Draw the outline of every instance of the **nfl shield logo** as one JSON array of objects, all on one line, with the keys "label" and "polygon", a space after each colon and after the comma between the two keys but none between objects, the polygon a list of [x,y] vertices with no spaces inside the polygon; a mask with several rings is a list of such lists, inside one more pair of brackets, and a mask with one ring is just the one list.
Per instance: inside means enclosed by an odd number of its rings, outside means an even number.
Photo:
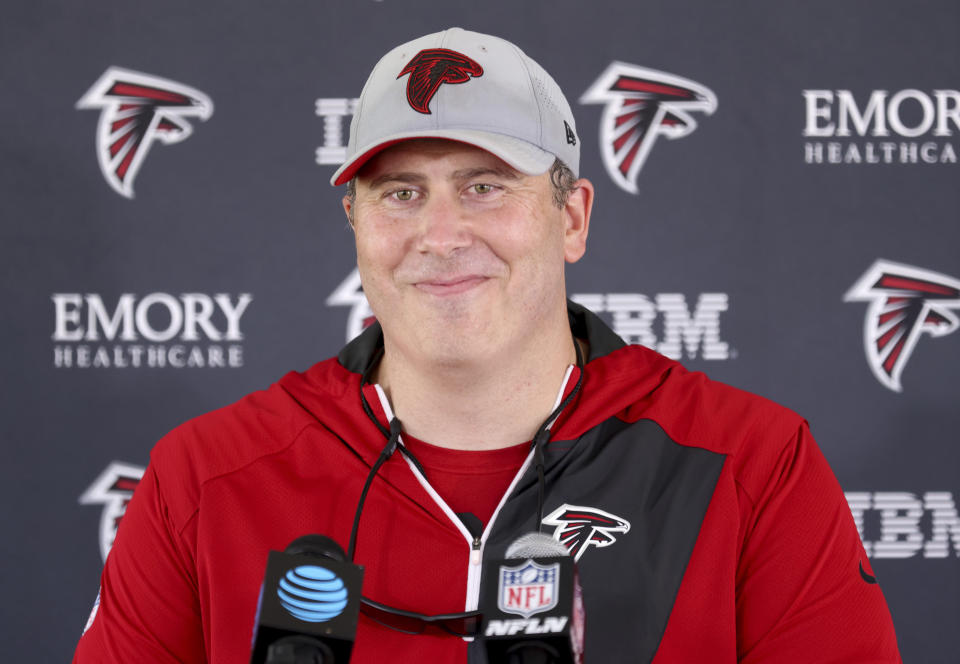
[{"label": "nfl shield logo", "polygon": [[559,563],[544,565],[539,564],[529,558],[524,564],[513,567],[500,565],[499,580],[498,607],[501,611],[520,615],[526,618],[538,613],[550,610],[557,605],[559,570]]}]

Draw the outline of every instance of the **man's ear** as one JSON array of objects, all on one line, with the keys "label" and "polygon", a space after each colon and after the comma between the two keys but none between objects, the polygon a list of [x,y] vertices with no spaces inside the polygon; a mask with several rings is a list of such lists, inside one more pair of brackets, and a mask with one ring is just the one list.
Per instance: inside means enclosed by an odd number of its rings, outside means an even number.
[{"label": "man's ear", "polygon": [[564,257],[567,262],[572,263],[576,262],[585,254],[594,194],[594,187],[589,180],[582,178],[575,182],[575,188],[568,198],[563,211],[565,222]]},{"label": "man's ear", "polygon": [[354,213],[355,201],[349,196],[345,195],[342,199],[342,205],[347,218],[349,225],[353,228],[354,217]]}]

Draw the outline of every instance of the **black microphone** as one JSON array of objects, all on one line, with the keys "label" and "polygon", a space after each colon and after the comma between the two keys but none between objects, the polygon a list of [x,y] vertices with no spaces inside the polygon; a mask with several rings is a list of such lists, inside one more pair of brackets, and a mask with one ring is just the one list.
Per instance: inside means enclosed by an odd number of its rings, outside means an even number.
[{"label": "black microphone", "polygon": [[507,549],[506,559],[489,561],[484,566],[481,605],[484,618],[482,630],[489,662],[513,664],[583,664],[584,613],[582,595],[574,561],[566,547],[548,535],[532,532],[520,537]]},{"label": "black microphone", "polygon": [[331,538],[321,535],[305,535],[294,540],[284,552],[273,551],[269,553],[255,621],[250,664],[346,664],[349,660],[356,632],[364,568],[348,562],[342,548]]}]

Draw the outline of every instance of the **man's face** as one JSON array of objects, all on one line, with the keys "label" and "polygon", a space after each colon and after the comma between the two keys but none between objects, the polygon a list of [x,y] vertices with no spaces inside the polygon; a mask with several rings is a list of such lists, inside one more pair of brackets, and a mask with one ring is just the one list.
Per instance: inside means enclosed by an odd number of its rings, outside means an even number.
[{"label": "man's face", "polygon": [[349,216],[352,211],[359,267],[364,291],[385,332],[389,348],[395,346],[405,355],[453,365],[488,359],[501,352],[522,351],[545,325],[555,324],[565,307],[564,262],[577,260],[583,253],[587,229],[576,230],[576,215],[554,205],[549,175],[526,176],[484,150],[452,141],[423,139],[404,142],[383,151],[365,165],[358,175],[355,204],[343,199]]}]

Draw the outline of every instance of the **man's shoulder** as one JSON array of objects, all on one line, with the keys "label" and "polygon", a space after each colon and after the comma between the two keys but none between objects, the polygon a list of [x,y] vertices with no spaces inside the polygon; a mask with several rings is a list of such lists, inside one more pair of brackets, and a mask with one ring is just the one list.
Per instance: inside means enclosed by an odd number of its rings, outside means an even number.
[{"label": "man's shoulder", "polygon": [[642,346],[630,345],[599,359],[594,371],[600,374],[602,398],[621,401],[622,407],[615,415],[620,419],[631,423],[642,419],[655,421],[674,442],[685,446],[701,448],[730,456],[762,454],[774,454],[789,442],[805,424],[804,419],[793,411],[767,398],[710,378],[702,372],[689,370],[680,363]]},{"label": "man's shoulder", "polygon": [[158,441],[151,453],[151,464],[163,485],[173,494],[195,497],[205,483],[246,467],[265,457],[280,453],[293,444],[304,430],[312,426],[329,424],[324,420],[344,416],[342,412],[347,406],[343,398],[352,375],[332,358],[316,364],[305,372],[291,371],[268,388],[250,393],[234,403],[187,420]]}]

